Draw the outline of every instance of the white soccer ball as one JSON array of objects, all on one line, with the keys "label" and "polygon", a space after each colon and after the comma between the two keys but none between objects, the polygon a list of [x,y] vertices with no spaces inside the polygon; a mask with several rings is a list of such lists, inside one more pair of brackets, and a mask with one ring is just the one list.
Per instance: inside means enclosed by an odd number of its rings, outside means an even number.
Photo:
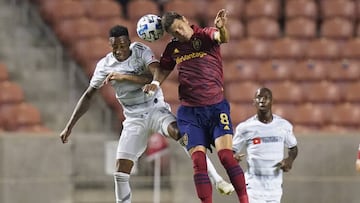
[{"label": "white soccer ball", "polygon": [[164,32],[163,27],[162,29],[161,19],[159,16],[152,14],[148,14],[143,16],[138,20],[137,25],[137,29],[136,29],[138,36],[142,39],[146,41],[151,42],[155,41],[159,39],[163,36]]}]

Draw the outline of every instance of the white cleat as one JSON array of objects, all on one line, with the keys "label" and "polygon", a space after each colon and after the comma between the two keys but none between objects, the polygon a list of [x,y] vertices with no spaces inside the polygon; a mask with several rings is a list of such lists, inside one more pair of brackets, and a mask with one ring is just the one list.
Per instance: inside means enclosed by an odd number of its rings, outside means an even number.
[{"label": "white cleat", "polygon": [[218,182],[217,181],[215,185],[218,192],[223,195],[230,195],[234,192],[234,188],[232,184],[227,182],[223,180],[222,180]]}]

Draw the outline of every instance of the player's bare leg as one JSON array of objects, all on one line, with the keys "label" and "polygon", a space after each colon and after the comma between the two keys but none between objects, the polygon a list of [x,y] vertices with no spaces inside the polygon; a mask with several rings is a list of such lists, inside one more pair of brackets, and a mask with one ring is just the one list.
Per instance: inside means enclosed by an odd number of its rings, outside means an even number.
[{"label": "player's bare leg", "polygon": [[114,172],[115,189],[116,203],[131,203],[131,190],[129,182],[130,174],[132,168],[134,164],[131,160],[123,159],[117,159],[116,166],[117,169],[115,173]]},{"label": "player's bare leg", "polygon": [[[209,177],[211,181],[215,186],[217,190],[220,194],[229,195],[234,191],[234,188],[232,184],[226,181],[219,175],[210,159],[206,155],[207,168]],[[185,146],[184,140],[181,137],[176,125],[176,122],[172,123],[168,126],[168,131],[171,137],[181,145],[187,155],[188,155],[190,159],[191,157]]]}]

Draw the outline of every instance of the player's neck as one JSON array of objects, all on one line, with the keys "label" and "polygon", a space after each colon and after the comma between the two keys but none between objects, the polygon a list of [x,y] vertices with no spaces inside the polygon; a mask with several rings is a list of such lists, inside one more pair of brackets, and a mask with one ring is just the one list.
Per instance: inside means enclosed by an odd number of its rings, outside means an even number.
[{"label": "player's neck", "polygon": [[272,112],[270,111],[266,111],[268,112],[258,112],[257,115],[257,119],[261,122],[266,124],[272,122],[273,118]]}]

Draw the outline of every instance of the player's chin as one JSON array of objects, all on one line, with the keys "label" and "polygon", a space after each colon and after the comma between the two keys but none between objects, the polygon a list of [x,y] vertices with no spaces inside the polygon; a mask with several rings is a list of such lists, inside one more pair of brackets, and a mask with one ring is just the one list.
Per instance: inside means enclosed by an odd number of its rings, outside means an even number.
[{"label": "player's chin", "polygon": [[258,110],[263,112],[267,112],[269,109],[265,106],[258,106]]}]

